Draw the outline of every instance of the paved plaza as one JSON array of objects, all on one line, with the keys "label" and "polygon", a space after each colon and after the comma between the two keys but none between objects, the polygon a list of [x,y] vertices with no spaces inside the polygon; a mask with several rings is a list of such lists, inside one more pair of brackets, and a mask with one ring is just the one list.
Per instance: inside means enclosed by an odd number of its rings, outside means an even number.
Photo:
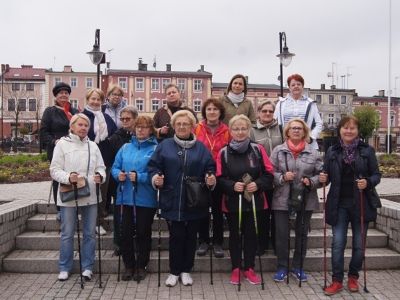
[{"label": "paved plaza", "polygon": [[[194,283],[192,287],[186,287],[181,284],[173,288],[167,288],[164,284],[167,274],[161,274],[161,287],[157,288],[157,273],[152,273],[143,281],[138,284],[132,281],[128,282],[117,282],[117,274],[102,274],[103,287],[99,288],[97,273],[91,282],[86,282],[83,291],[80,287],[78,274],[73,274],[70,279],[65,282],[59,282],[56,274],[0,273],[0,299],[140,299],[230,299],[318,299],[400,299],[400,270],[382,270],[367,272],[367,283],[370,293],[365,293],[361,288],[359,293],[350,293],[346,288],[340,293],[329,298],[323,294],[324,277],[322,272],[309,272],[309,280],[300,287],[292,277],[289,286],[285,283],[275,283],[272,279],[273,273],[264,273],[265,285],[264,291],[260,286],[252,286],[247,281],[243,283],[241,292],[237,292],[237,287],[229,284],[229,273],[220,273],[214,274],[214,284],[210,286],[210,278],[209,273],[193,273]],[[0,201],[18,201],[23,200],[42,201],[46,202],[49,192],[50,182],[1,185]],[[385,195],[400,195],[400,179],[382,179],[381,184],[376,188],[383,199]],[[363,284],[363,275],[361,274],[360,283]],[[328,284],[330,281],[330,275],[328,275]]]}]

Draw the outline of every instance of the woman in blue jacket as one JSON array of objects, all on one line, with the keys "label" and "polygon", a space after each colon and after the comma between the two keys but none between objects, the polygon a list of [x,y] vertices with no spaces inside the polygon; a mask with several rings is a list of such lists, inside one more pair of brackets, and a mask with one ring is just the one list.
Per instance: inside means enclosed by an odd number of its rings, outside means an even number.
[{"label": "woman in blue jacket", "polygon": [[[196,248],[197,234],[199,228],[200,220],[207,216],[207,210],[188,211],[187,206],[187,199],[185,191],[185,177],[189,176],[198,178],[198,180],[206,183],[209,187],[213,188],[216,184],[215,171],[215,163],[208,149],[201,142],[197,141],[192,132],[196,124],[196,120],[191,112],[187,110],[180,110],[173,114],[171,120],[172,127],[175,131],[174,137],[166,139],[158,146],[149,163],[149,172],[152,177],[153,186],[161,188],[160,195],[160,202],[161,214],[167,221],[170,236],[169,241],[169,253],[170,273],[165,283],[167,287],[172,287],[176,285],[180,276],[183,285],[192,285],[193,281],[190,273],[194,263],[194,257]],[[207,175],[210,171],[213,175]],[[162,173],[161,177],[158,173]]]},{"label": "woman in blue jacket", "polygon": [[[148,163],[157,145],[153,120],[147,116],[141,116],[137,118],[135,126],[135,136],[132,137],[131,142],[124,145],[117,153],[111,172],[112,175],[118,183],[117,192],[117,200],[116,205],[118,222],[122,227],[120,248],[125,268],[122,280],[127,281],[133,279],[137,281],[143,280],[146,275],[146,268],[149,261],[151,246],[151,228],[157,206],[156,195],[151,183],[147,168]],[[136,227],[136,241],[133,240],[134,232]],[[135,241],[137,249],[133,249]],[[135,262],[135,253],[137,253],[137,257]]]}]

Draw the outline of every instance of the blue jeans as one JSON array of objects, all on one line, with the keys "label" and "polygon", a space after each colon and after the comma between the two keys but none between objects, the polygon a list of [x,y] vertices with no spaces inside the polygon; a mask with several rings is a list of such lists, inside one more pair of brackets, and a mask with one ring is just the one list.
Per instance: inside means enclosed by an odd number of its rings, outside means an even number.
[{"label": "blue jeans", "polygon": [[[94,264],[95,256],[96,236],[95,232],[97,213],[97,204],[86,206],[80,206],[79,209],[81,216],[80,224],[83,229],[83,239],[82,236],[82,232],[80,233],[81,241],[81,252],[82,270],[92,270]],[[60,247],[59,268],[60,272],[63,271],[71,272],[73,266],[74,244],[74,236],[76,229],[76,207],[61,207],[61,232]]]},{"label": "blue jeans", "polygon": [[[352,233],[352,254],[349,266],[348,275],[354,276],[358,278],[359,276],[358,272],[361,270],[363,261],[363,253],[361,231],[361,224],[359,212],[352,208],[344,208],[338,207],[338,219],[336,225],[332,227],[333,238],[332,243],[332,278],[342,283],[344,275],[344,252],[346,247],[348,226],[351,223]],[[368,226],[368,222],[364,222],[364,237],[366,237]]]}]

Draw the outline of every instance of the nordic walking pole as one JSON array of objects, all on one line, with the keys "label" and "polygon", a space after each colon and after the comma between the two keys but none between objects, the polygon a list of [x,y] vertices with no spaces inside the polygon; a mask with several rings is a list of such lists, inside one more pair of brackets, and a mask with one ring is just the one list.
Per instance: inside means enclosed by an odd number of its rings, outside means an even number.
[{"label": "nordic walking pole", "polygon": [[[158,227],[158,243],[157,247],[158,253],[158,287],[160,287],[161,275],[161,217],[160,198],[160,192],[161,186],[159,187],[157,187],[157,207]],[[163,173],[159,172],[158,174],[161,178],[162,174]]]},{"label": "nordic walking pole", "polygon": [[262,265],[260,249],[260,244],[258,227],[257,220],[256,210],[255,199],[254,194],[252,194],[252,207],[254,220],[255,228],[258,244],[259,252],[258,250],[259,265],[261,278],[261,282],[262,290],[264,290],[264,280],[263,276]]},{"label": "nordic walking pole", "polygon": [[84,289],[83,279],[82,270],[81,255],[80,236],[80,227],[79,229],[80,224],[79,220],[78,203],[78,193],[77,184],[75,181],[73,184],[75,201],[76,209],[77,226],[77,230],[78,248],[79,265],[80,281],[81,289]]},{"label": "nordic walking pole", "polygon": [[[210,255],[210,284],[213,285],[213,261],[212,257],[213,251],[213,238],[212,219],[211,221],[212,215],[212,207],[211,194],[211,190],[209,190],[209,197],[210,201],[209,206],[209,230],[211,234],[209,236],[209,241],[210,241],[209,245]],[[209,177],[213,175],[211,171],[208,171],[207,173],[207,177]]]},{"label": "nordic walking pole", "polygon": [[242,218],[242,193],[239,193],[239,204],[238,219],[239,223],[238,226],[239,232],[238,232],[240,240],[240,246],[239,265],[239,275],[238,288],[239,293],[241,289],[241,274],[242,256],[243,245],[242,232],[241,224]]},{"label": "nordic walking pole", "polygon": [[[96,191],[97,209],[97,213],[98,233],[98,256],[99,262],[98,260],[99,266],[99,288],[102,288],[102,283],[101,276],[102,278],[101,261],[101,243],[100,230],[99,215],[99,211],[100,205],[99,207],[100,200],[99,202],[100,187],[100,183],[96,183]],[[101,177],[100,173],[96,172],[96,175],[100,175],[100,177]]]},{"label": "nordic walking pole", "polygon": [[288,224],[287,244],[288,244],[287,251],[287,270],[286,283],[289,284],[289,274],[290,256],[290,209],[288,208]]},{"label": "nordic walking pole", "polygon": [[140,279],[138,273],[138,261],[139,255],[137,241],[137,230],[136,232],[137,226],[136,203],[136,200],[135,193],[137,193],[137,172],[133,170],[129,173],[135,173],[135,181],[132,181],[133,189],[132,188],[133,206],[133,242],[134,252],[135,270],[137,282],[138,284],[140,283]]},{"label": "nordic walking pole", "polygon": [[48,202],[47,203],[45,217],[44,224],[43,228],[42,233],[45,233],[46,229],[48,214],[48,212],[50,204],[51,196],[53,188],[53,181],[51,181],[50,186],[50,190],[48,198]]},{"label": "nordic walking pole", "polygon": [[365,230],[364,225],[364,213],[365,215],[364,208],[364,195],[363,190],[359,189],[360,207],[360,213],[361,225],[361,229],[362,247],[363,259],[364,265],[363,263],[364,281],[364,292],[369,294],[369,290],[367,288],[367,276],[365,250],[366,252],[366,235],[364,231]]},{"label": "nordic walking pole", "polygon": [[[305,195],[307,186],[303,183],[304,187],[302,194],[303,194],[303,200],[301,206],[301,235],[300,254],[300,274],[299,287],[303,286],[302,285],[302,280],[301,276],[303,272],[303,262],[304,264],[303,253],[304,249],[303,244],[304,238],[304,234],[305,220],[304,222],[305,208],[306,205],[305,200]],[[303,177],[303,179],[305,178],[307,177]]]},{"label": "nordic walking pole", "polygon": [[327,237],[326,232],[327,228],[326,221],[326,184],[324,181],[323,186],[323,198],[324,206],[323,210],[324,232],[324,238],[323,242],[324,248],[324,260],[323,264],[324,274],[324,291],[327,287]]},{"label": "nordic walking pole", "polygon": [[[120,184],[121,201],[120,205],[119,224],[119,244],[118,263],[118,271],[117,280],[119,283],[120,279],[121,261],[121,257],[122,253],[121,248],[122,235],[123,219],[123,207],[124,209],[123,200],[124,182],[123,180]],[[123,173],[125,173],[124,169],[120,171]]]}]

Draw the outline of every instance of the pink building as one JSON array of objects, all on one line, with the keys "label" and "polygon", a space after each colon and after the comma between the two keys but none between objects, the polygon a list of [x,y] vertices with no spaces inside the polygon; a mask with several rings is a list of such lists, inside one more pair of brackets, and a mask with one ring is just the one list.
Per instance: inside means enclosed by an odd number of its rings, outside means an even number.
[{"label": "pink building", "polygon": [[[369,97],[360,96],[354,97],[353,102],[353,107],[356,108],[363,105],[369,105],[374,107],[380,116],[380,126],[376,134],[378,137],[377,146],[379,150],[383,151],[385,150],[386,138],[388,126],[388,97],[384,95],[384,91],[382,89],[377,96]],[[393,141],[396,145],[397,148],[400,148],[400,97],[391,97],[391,104],[390,129]]]},{"label": "pink building", "polygon": [[203,64],[197,72],[172,71],[172,66],[169,64],[166,65],[166,69],[162,71],[155,71],[147,70],[147,64],[145,64],[139,58],[138,70],[124,70],[108,69],[106,75],[102,77],[102,88],[105,92],[110,84],[118,84],[124,91],[124,97],[130,105],[135,105],[139,112],[152,115],[164,104],[166,100],[164,87],[169,83],[173,83],[177,85],[181,92],[181,98],[187,106],[191,108],[196,112],[200,112],[202,103],[211,95],[211,84],[212,74],[205,71]]},{"label": "pink building", "polygon": [[8,138],[27,134],[31,134],[35,132],[40,122],[41,116],[44,110],[45,78],[45,69],[41,68],[35,68],[31,65],[22,65],[21,68],[10,67],[4,74],[4,81],[2,86],[3,90],[2,93],[3,97],[2,101],[3,117],[2,123],[4,127],[0,129],[3,134],[3,138]]},{"label": "pink building", "polygon": [[65,82],[71,86],[71,91],[70,100],[73,107],[83,110],[86,103],[85,97],[87,90],[91,88],[96,87],[97,79],[97,72],[75,72],[72,68],[72,66],[64,66],[63,71],[59,71],[47,70],[45,76],[46,87],[45,88],[45,103],[44,107],[51,106],[54,104],[54,100],[55,98],[52,93],[52,90],[55,85],[60,82]]}]

